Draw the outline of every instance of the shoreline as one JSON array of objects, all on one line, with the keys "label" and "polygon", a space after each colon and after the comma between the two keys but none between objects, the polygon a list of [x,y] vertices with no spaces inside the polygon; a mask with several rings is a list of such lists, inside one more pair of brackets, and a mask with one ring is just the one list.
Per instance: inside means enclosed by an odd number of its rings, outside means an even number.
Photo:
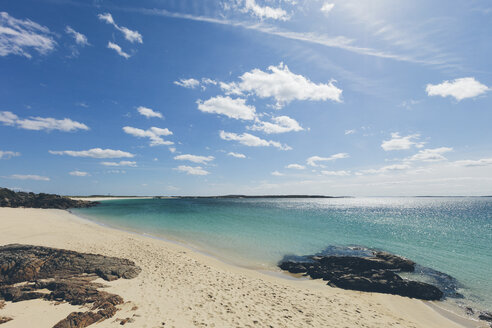
[{"label": "shoreline", "polygon": [[[172,241],[109,227],[62,210],[20,209],[0,208],[0,224],[4,233],[0,237],[0,244],[19,243],[47,246],[128,258],[136,262],[143,270],[140,276],[132,280],[107,283],[109,291],[120,295],[126,300],[138,306],[135,327],[155,327],[166,321],[166,326],[189,327],[204,325],[229,326],[260,326],[291,327],[303,325],[318,327],[338,327],[342,324],[349,327],[358,327],[363,323],[370,327],[386,327],[397,323],[401,327],[465,327],[460,323],[432,307],[437,305],[393,295],[349,291],[329,287],[321,282],[307,279],[289,279],[276,275],[241,267],[222,261],[214,256]],[[38,301],[35,306],[49,307],[50,317],[61,319],[59,308],[45,301]],[[0,311],[0,315],[8,315],[10,310],[17,313],[13,304],[8,304]],[[94,327],[117,327],[120,323],[107,320]],[[22,319],[10,321],[4,327],[21,327]],[[124,306],[114,318],[121,318],[130,313]],[[471,327],[479,327],[481,323],[468,320]],[[20,301],[15,307],[32,307]]]}]

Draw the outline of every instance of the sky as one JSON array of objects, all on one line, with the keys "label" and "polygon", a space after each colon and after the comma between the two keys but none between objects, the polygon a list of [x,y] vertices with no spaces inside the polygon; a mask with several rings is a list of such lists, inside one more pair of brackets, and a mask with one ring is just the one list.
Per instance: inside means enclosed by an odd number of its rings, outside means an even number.
[{"label": "sky", "polygon": [[315,194],[341,196],[492,195],[492,5],[490,1],[298,0],[92,0],[0,0],[0,186],[18,190],[75,195],[144,195]]}]

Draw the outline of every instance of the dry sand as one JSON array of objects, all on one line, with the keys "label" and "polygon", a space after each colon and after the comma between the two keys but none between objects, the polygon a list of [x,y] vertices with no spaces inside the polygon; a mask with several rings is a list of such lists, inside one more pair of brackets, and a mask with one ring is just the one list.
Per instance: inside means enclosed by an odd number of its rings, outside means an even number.
[{"label": "dry sand", "polygon": [[[22,209],[0,208],[0,245],[15,243],[40,245],[126,258],[134,261],[144,270],[137,278],[130,280],[121,279],[110,283],[99,280],[108,285],[107,291],[121,295],[127,301],[113,318],[94,325],[94,327],[121,327],[117,319],[132,317],[135,322],[124,325],[130,327],[356,327],[463,327],[439,314],[425,302],[397,296],[343,290],[329,287],[319,281],[305,280],[289,280],[230,265],[179,245],[101,226],[61,210]],[[36,300],[14,304],[7,302],[5,308],[0,310],[0,316],[10,316],[14,319],[1,327],[50,327],[72,311],[81,311],[79,307],[66,304],[56,305],[47,301]]]}]

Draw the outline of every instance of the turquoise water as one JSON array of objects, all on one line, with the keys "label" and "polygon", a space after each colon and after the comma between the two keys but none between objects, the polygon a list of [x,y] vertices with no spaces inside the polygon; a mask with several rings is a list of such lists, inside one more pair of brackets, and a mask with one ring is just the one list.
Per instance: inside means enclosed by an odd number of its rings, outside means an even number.
[{"label": "turquoise water", "polygon": [[461,283],[460,291],[466,298],[460,301],[482,309],[492,309],[492,198],[354,198],[332,199],[169,199],[117,200],[105,201],[95,208],[73,210],[77,214],[106,225],[184,242],[232,263],[259,269],[272,269],[287,254],[303,255],[317,253],[330,245],[360,245],[384,250],[410,258],[419,264],[451,275]]}]

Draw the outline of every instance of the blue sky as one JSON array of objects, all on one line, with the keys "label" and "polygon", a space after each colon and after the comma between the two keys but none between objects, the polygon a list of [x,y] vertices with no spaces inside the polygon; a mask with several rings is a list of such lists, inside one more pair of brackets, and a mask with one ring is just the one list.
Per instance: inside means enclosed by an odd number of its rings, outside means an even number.
[{"label": "blue sky", "polygon": [[67,194],[172,195],[256,194],[389,195],[492,195],[492,102],[491,37],[492,5],[487,1],[317,1],[287,0],[85,1],[67,0],[27,1],[0,1],[0,186],[19,189]]}]

